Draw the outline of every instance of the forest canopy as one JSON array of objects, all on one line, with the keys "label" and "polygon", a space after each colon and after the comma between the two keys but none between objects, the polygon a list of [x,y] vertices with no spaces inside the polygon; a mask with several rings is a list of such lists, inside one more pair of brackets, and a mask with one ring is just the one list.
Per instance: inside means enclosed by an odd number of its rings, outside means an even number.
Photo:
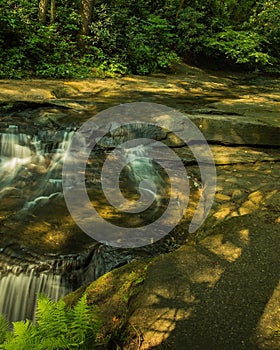
[{"label": "forest canopy", "polygon": [[161,70],[168,70],[175,61],[211,61],[213,67],[219,68],[236,67],[244,69],[279,73],[280,51],[280,4],[279,0],[138,0],[22,0],[2,0],[0,10],[1,31],[0,36],[0,78],[25,78],[30,77],[53,78],[70,78],[101,77],[132,73],[145,75]]}]

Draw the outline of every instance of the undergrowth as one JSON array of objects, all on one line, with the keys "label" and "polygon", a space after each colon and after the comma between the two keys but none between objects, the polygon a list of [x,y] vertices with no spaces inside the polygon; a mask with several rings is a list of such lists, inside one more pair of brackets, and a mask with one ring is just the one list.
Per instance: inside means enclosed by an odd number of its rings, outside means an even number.
[{"label": "undergrowth", "polygon": [[12,330],[10,330],[10,325],[4,316],[0,316],[0,350],[60,350],[65,349],[70,350],[75,349],[79,350],[86,349],[95,349],[103,344],[98,341],[98,337],[101,327],[101,321],[98,315],[98,311],[90,309],[87,303],[87,297],[85,293],[78,301],[75,306],[71,308],[62,300],[56,302],[47,298],[43,295],[39,295],[38,299],[38,303],[36,311],[36,320],[33,324],[29,319],[12,323]]}]

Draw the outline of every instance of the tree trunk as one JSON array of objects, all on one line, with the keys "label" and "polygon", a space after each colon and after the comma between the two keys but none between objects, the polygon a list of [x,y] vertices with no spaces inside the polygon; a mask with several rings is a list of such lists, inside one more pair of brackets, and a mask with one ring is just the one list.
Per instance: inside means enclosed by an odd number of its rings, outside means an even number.
[{"label": "tree trunk", "polygon": [[84,35],[89,35],[90,31],[90,29],[89,28],[92,20],[93,8],[93,0],[81,0],[81,11],[82,23],[81,34]]},{"label": "tree trunk", "polygon": [[180,3],[176,13],[176,18],[177,20],[179,16],[182,9],[183,9],[185,2],[185,0],[180,0]]},{"label": "tree trunk", "polygon": [[56,11],[56,5],[55,0],[51,0],[50,18],[50,24],[54,24],[55,23]]},{"label": "tree trunk", "polygon": [[48,4],[48,0],[40,0],[39,2],[38,15],[38,19],[39,23],[43,24],[43,26],[46,22],[47,14]]}]

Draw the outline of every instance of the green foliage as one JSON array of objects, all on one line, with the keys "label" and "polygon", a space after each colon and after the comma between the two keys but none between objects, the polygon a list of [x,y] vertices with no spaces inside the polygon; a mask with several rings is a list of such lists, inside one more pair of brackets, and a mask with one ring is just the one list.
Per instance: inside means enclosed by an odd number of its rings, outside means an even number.
[{"label": "green foliage", "polygon": [[214,36],[206,40],[206,47],[213,49],[213,53],[218,53],[226,58],[236,62],[237,63],[246,64],[251,67],[262,66],[268,65],[271,61],[271,57],[266,53],[262,51],[262,45],[264,41],[262,37],[258,34],[253,32],[245,31],[236,31],[230,27],[226,27],[224,31],[218,33]]},{"label": "green foliage", "polygon": [[189,6],[182,11],[178,19],[177,30],[177,48],[180,54],[183,55],[187,54],[191,52],[197,53],[203,51],[203,43],[207,29],[205,22],[205,15],[204,13],[193,8]]},{"label": "green foliage", "polygon": [[2,0],[0,15],[0,78],[15,78],[19,79],[27,77],[58,78],[68,78],[103,77],[129,73],[146,74],[170,67],[174,61],[195,56],[216,58],[237,63],[251,69],[256,67],[277,66],[280,59],[279,37],[280,33],[280,2],[276,0],[197,0],[193,1],[165,0],[140,0],[136,2],[132,0],[98,0],[94,1],[93,17],[89,35],[85,37],[81,35],[80,0],[56,0],[56,23],[50,24],[50,8],[48,11],[46,26],[38,23],[38,0]]},{"label": "green foliage", "polygon": [[4,316],[0,315],[0,344],[1,344],[5,341],[7,334],[9,330],[9,324],[7,320],[6,320]]},{"label": "green foliage", "polygon": [[17,322],[13,322],[13,332],[8,332],[7,323],[3,318],[0,318],[0,330],[1,342],[0,349],[5,350],[23,350],[34,349],[38,350],[83,349],[91,349],[95,348],[97,336],[101,326],[101,323],[97,315],[97,311],[93,312],[89,310],[85,293],[73,308],[68,308],[63,300],[56,302],[50,300],[44,296],[40,295],[38,299],[38,304],[36,312],[36,317],[37,323],[33,324],[29,320]]},{"label": "green foliage", "polygon": [[265,1],[260,1],[254,10],[252,15],[249,19],[249,28],[254,30],[259,33],[259,35],[265,38],[267,44],[267,48],[270,54],[275,57],[280,58],[280,47],[279,43],[280,33],[280,2],[277,0],[263,0]]},{"label": "green foliage", "polygon": [[223,4],[222,11],[223,16],[227,18],[227,24],[233,25],[237,28],[236,29],[246,21],[249,17],[255,5],[258,1],[254,0],[242,0],[244,1],[236,0],[224,0]]},{"label": "green foliage", "polygon": [[130,67],[132,71],[141,74],[147,74],[155,71],[161,68],[168,68],[174,61],[178,61],[179,58],[174,51],[170,49],[174,39],[173,28],[167,21],[167,20],[155,15],[151,15],[145,20],[140,21],[135,17],[130,18],[129,23],[129,29],[127,37],[128,41],[127,54],[130,59]]}]

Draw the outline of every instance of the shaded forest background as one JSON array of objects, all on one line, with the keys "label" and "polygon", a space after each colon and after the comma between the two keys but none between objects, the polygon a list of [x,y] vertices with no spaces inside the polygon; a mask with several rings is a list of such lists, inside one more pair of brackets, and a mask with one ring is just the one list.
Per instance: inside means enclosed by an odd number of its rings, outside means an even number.
[{"label": "shaded forest background", "polygon": [[76,78],[113,76],[119,74],[147,74],[162,70],[168,70],[175,61],[209,62],[213,68],[238,68],[248,70],[257,70],[279,73],[280,51],[280,0],[137,0],[16,0],[2,0],[0,7],[0,78],[26,78],[30,77],[51,78]]}]

